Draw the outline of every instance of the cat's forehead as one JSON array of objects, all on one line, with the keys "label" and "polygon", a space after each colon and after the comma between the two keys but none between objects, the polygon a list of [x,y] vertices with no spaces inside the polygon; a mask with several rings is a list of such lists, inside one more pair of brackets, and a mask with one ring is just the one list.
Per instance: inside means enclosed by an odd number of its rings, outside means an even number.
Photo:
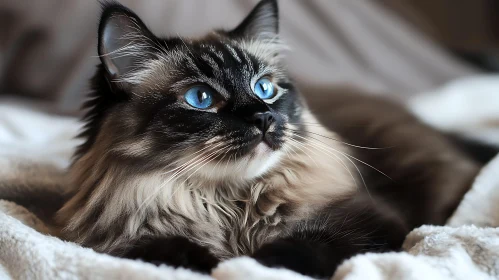
[{"label": "cat's forehead", "polygon": [[191,85],[200,83],[208,85],[223,95],[229,96],[233,92],[248,90],[260,78],[267,75],[274,76],[278,79],[285,76],[282,72],[278,58],[279,51],[276,46],[276,42],[264,42],[237,40],[230,40],[220,35],[210,35],[202,39],[174,38],[165,41],[160,45],[162,48],[153,59],[144,63],[144,67],[133,76],[129,78],[145,90],[155,90],[168,88],[172,92],[181,92]]},{"label": "cat's forehead", "polygon": [[[269,40],[237,39],[230,38],[222,31],[210,33],[203,37],[196,39],[189,40],[178,38],[186,47],[190,46],[205,53],[208,52],[214,54],[222,60],[229,59],[229,61],[236,62],[240,64],[251,63],[250,59],[267,64],[273,64],[276,62],[274,58],[282,51],[283,44],[277,38]],[[190,45],[185,45],[186,41],[190,43]]]}]

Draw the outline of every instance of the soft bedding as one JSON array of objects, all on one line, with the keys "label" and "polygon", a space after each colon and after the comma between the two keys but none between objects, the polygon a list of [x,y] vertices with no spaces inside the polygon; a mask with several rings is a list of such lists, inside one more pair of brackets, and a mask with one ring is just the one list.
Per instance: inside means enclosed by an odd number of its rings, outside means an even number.
[{"label": "soft bedding", "polygon": [[[404,252],[360,255],[343,262],[332,279],[499,279],[499,177],[499,156],[484,168],[446,226],[424,226],[416,229],[408,235],[403,247]],[[126,260],[97,253],[90,249],[46,235],[47,229],[41,221],[26,209],[9,201],[0,201],[0,279],[225,279],[311,279],[288,270],[263,267],[250,258],[242,257],[223,262],[213,272],[211,276],[202,275],[183,269],[175,269],[164,265],[159,267],[138,261]],[[80,128],[76,119],[50,116],[10,102],[1,102],[0,107],[0,188],[10,185],[21,186],[35,186],[61,192],[64,188],[65,176],[64,170],[69,163],[72,148],[79,143],[73,137]],[[433,92],[417,96],[408,103],[409,107],[425,121],[443,129],[463,132],[497,144],[497,123],[493,120],[499,120],[499,109],[495,110],[489,105],[493,102],[499,102],[499,77],[486,77],[466,80]],[[448,116],[453,113],[457,116],[445,122],[440,116]],[[477,100],[474,94],[479,87],[483,98]],[[476,110],[467,110],[472,100]],[[465,119],[459,110],[471,113]]]}]

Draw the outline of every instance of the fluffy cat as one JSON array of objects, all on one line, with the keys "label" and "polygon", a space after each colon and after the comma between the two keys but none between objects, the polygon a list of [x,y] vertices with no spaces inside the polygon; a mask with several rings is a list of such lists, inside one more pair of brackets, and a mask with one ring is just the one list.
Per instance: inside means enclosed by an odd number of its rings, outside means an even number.
[{"label": "fluffy cat", "polygon": [[397,104],[347,91],[322,93],[316,89],[305,90],[306,95],[327,96],[328,100],[315,101],[323,126],[311,112],[287,73],[281,57],[284,46],[278,37],[278,9],[276,0],[262,0],[239,26],[230,31],[218,30],[198,38],[159,38],[152,34],[134,12],[116,3],[105,4],[100,23],[98,51],[101,61],[93,81],[93,93],[87,104],[86,125],[80,136],[86,140],[77,150],[70,170],[71,186],[68,200],[56,215],[64,238],[109,254],[186,267],[208,272],[222,259],[248,254],[268,266],[286,267],[305,274],[320,277],[330,276],[341,261],[360,252],[398,250],[409,230],[424,223],[442,224],[453,210],[479,168],[478,164],[456,150],[445,137],[423,125]]},{"label": "fluffy cat", "polygon": [[[357,189],[350,170],[337,163],[347,161],[338,156],[332,159],[323,146],[307,152],[298,146],[310,131],[333,138],[338,136],[319,126],[306,127],[303,121],[317,122],[308,111],[282,66],[279,54],[282,46],[277,36],[277,7],[275,1],[263,1],[239,27],[230,32],[218,31],[196,39],[179,38],[157,39],[150,33],[135,14],[118,4],[107,5],[101,20],[99,50],[102,63],[94,79],[94,96],[88,103],[87,125],[82,135],[87,140],[78,150],[71,171],[72,185],[76,187],[74,196],[60,211],[59,216],[66,226],[65,231],[70,239],[105,252],[122,252],[129,243],[144,236],[183,236],[209,247],[216,256],[224,258],[253,252],[262,244],[273,239],[282,231],[284,215],[299,221],[334,201],[350,196]],[[326,138],[328,149],[336,149],[341,154],[346,148],[339,142]],[[212,102],[204,108],[202,102]],[[190,95],[194,89],[194,101]]]}]

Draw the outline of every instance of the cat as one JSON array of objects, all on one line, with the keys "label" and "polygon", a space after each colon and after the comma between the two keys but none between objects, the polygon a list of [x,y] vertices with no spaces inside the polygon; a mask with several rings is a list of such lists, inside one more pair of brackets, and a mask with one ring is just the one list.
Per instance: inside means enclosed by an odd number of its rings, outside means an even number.
[{"label": "cat", "polygon": [[65,202],[56,217],[63,238],[111,255],[184,267],[207,273],[222,260],[247,254],[267,266],[288,268],[312,277],[329,277],[343,260],[361,252],[399,250],[407,232],[421,224],[443,224],[468,188],[481,165],[456,148],[446,137],[421,123],[398,104],[350,90],[332,91],[328,89],[302,88],[303,96],[287,73],[282,55],[286,47],[279,38],[278,4],[276,0],[262,0],[237,27],[231,30],[217,30],[198,38],[157,38],[134,12],[115,2],[104,3],[98,34],[98,51],[101,62],[92,81],[93,92],[84,106],[87,110],[84,127],[80,135],[85,141],[76,151],[69,171],[70,185]]}]

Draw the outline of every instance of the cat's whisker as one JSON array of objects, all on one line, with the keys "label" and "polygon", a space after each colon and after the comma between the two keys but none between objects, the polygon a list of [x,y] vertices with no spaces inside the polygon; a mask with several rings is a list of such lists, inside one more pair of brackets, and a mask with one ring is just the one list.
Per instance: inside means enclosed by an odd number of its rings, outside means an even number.
[{"label": "cat's whisker", "polygon": [[[317,167],[319,166],[317,162],[307,153],[301,148],[300,149],[299,144],[304,144],[302,143],[301,143],[291,138],[287,140],[291,141],[288,143],[291,145],[296,145],[295,147],[302,151],[305,155],[306,155],[314,162]],[[306,149],[312,152],[313,152],[312,150],[308,149],[305,147],[304,148]],[[296,144],[293,144],[294,143]]]},{"label": "cat's whisker", "polygon": [[[325,125],[321,123],[317,123],[302,121],[298,122],[300,123],[289,123],[291,124],[298,125],[309,124],[320,125],[322,127],[326,127]],[[356,125],[350,124],[352,125],[346,124],[340,124],[341,126],[346,127],[364,128],[368,126],[369,125]]]},{"label": "cat's whisker", "polygon": [[[340,158],[332,152],[325,148],[329,148],[324,143],[314,143],[312,140],[315,138],[311,138],[307,140],[307,138],[298,135],[294,135],[301,138],[302,138],[310,145],[312,145],[319,149],[320,149],[330,155],[332,155],[336,157],[340,160],[342,165],[343,165],[352,177],[354,179],[353,175],[346,166],[341,158]],[[345,159],[347,159],[354,167],[357,171],[366,190],[369,196],[371,196],[366,183],[362,174],[360,170],[357,166],[352,160],[347,157],[347,154],[342,152],[335,149],[330,148],[330,149],[343,155]],[[355,184],[356,184],[355,178],[354,180]]]},{"label": "cat's whisker", "polygon": [[[202,163],[208,158],[209,158],[213,155],[215,155],[219,152],[217,151],[211,151],[211,153],[207,155],[203,155],[202,158],[199,158],[197,159],[192,163],[188,165],[190,166],[186,168],[181,171],[181,172],[185,173],[191,170],[197,166]],[[181,176],[177,176],[175,177],[179,177]]]},{"label": "cat's whisker", "polygon": [[181,170],[187,166],[198,160],[199,159],[197,156],[179,166],[167,172],[162,173],[161,175],[165,175],[170,173],[175,172],[174,174],[179,170]]},{"label": "cat's whisker", "polygon": [[[348,167],[345,163],[340,157],[333,153],[330,153],[326,152],[327,155],[335,157],[333,159],[340,164],[341,164],[344,169],[348,172],[352,179],[355,186],[356,185],[357,187],[357,181]],[[311,147],[313,147],[315,146],[311,144],[313,143],[305,142],[301,142],[297,140],[294,140],[304,145],[304,146],[307,145]],[[351,160],[350,162],[355,166],[355,165]],[[361,175],[359,170],[359,174],[362,178],[362,173]],[[319,147],[314,147],[320,149],[322,149]],[[367,190],[367,186],[365,186],[366,188]]]},{"label": "cat's whisker", "polygon": [[[201,153],[201,158],[197,158],[199,155],[194,158],[195,159],[196,159],[194,163],[189,164],[184,168],[181,169],[176,172],[165,182],[159,186],[155,192],[145,199],[142,203],[138,208],[136,212],[136,215],[153,197],[156,197],[167,184],[191,170],[197,166],[205,159],[216,152],[216,151],[209,154],[211,155],[206,156],[206,154],[204,157]],[[219,147],[217,146],[211,148],[214,148],[212,149]],[[173,196],[175,192],[176,191],[171,195]]]},{"label": "cat's whisker", "polygon": [[291,153],[291,152],[295,152],[296,153],[294,150],[294,147],[291,145],[288,146],[290,150],[289,152],[285,147],[283,150],[286,154],[289,160],[292,160]]},{"label": "cat's whisker", "polygon": [[[213,149],[218,147],[222,145],[222,143],[217,143],[219,144],[214,147],[210,146],[207,146],[192,154],[191,155],[191,156],[195,156],[195,155],[200,153],[206,150],[211,148]],[[194,160],[196,158],[193,158],[180,166],[167,172],[161,174],[167,174],[173,172],[178,169],[181,168],[187,164],[188,164]]]},{"label": "cat's whisker", "polygon": [[[325,148],[341,154],[352,159],[361,163],[371,168],[384,176],[389,179],[393,181],[393,179],[389,176],[383,172],[371,165],[353,156],[328,146],[322,141],[310,136],[308,136],[310,139],[316,141],[317,144],[319,144]],[[302,136],[295,134],[295,136],[300,137],[304,139],[308,139]]]},{"label": "cat's whisker", "polygon": [[[368,147],[364,146],[356,145],[342,141],[341,140],[326,136],[322,135],[321,134],[309,131],[305,132],[308,133],[316,135],[320,137],[322,137],[335,141],[339,142],[348,146],[361,149],[374,150],[381,150],[393,148],[395,146],[387,147],[380,148],[378,147]],[[296,133],[305,133],[298,130],[295,130],[291,129]]]},{"label": "cat's whisker", "polygon": [[158,187],[156,191],[155,191],[145,199],[142,202],[136,210],[134,214],[134,216],[138,214],[142,209],[142,208],[146,207],[152,198],[156,197],[166,184],[167,184],[176,177],[176,175],[180,173],[186,169],[181,169],[173,174],[170,178]]},{"label": "cat's whisker", "polygon": [[188,181],[189,177],[190,178],[198,171],[203,167],[209,163],[215,158],[219,155],[218,151],[216,151],[212,153],[210,157],[209,155],[207,159],[206,159],[204,164],[203,164],[199,167],[193,172],[184,180],[182,184],[183,184]]},{"label": "cat's whisker", "polygon": [[[142,206],[154,197],[156,197],[166,185],[171,182],[180,177],[197,166],[207,158],[208,156],[204,155],[200,155],[200,158],[197,158],[194,163],[189,164],[184,168],[174,173],[169,179],[159,186],[155,192],[147,198],[144,201],[139,207],[137,211],[138,212]],[[174,193],[175,195],[176,189],[172,195],[173,197]]]},{"label": "cat's whisker", "polygon": [[[164,186],[166,185],[177,177],[188,169],[192,164],[187,163],[182,166],[185,168],[182,168],[169,177],[169,179],[159,186],[156,191],[145,199],[139,206],[136,211],[136,214],[148,203],[150,199],[157,196]],[[196,162],[202,158],[195,157],[196,161]],[[203,155],[198,155],[201,156],[203,159]]]},{"label": "cat's whisker", "polygon": [[[208,163],[215,157],[219,154],[218,153],[216,150],[208,155],[199,160],[195,165],[190,166],[188,170],[184,171],[182,175],[186,174],[188,172],[193,169],[197,167],[198,165],[203,164],[202,166],[197,169],[190,175],[180,184],[178,185],[182,185],[186,183],[191,176],[195,174],[198,170]],[[181,188],[177,187],[170,196],[170,198],[174,197],[177,192],[177,191]],[[175,179],[182,176],[181,175],[175,178]]]},{"label": "cat's whisker", "polygon": [[293,146],[292,148],[291,146],[292,150],[291,151],[296,155],[298,155],[298,153]]},{"label": "cat's whisker", "polygon": [[[291,156],[289,152],[286,150],[284,150],[285,153],[288,159],[291,160]],[[294,148],[290,146],[290,149]],[[260,178],[262,177],[260,176],[259,176]]]},{"label": "cat's whisker", "polygon": [[299,123],[293,123],[289,122],[288,124],[296,126],[300,125],[301,126],[305,125],[310,126],[325,127],[321,124],[317,123],[309,123],[305,122]]},{"label": "cat's whisker", "polygon": [[[226,155],[229,149],[227,149],[227,150],[223,155],[217,162],[213,167],[212,169],[212,173],[216,171],[215,170],[220,163],[222,162]],[[229,145],[229,144],[225,147],[223,148],[227,148]]]}]

